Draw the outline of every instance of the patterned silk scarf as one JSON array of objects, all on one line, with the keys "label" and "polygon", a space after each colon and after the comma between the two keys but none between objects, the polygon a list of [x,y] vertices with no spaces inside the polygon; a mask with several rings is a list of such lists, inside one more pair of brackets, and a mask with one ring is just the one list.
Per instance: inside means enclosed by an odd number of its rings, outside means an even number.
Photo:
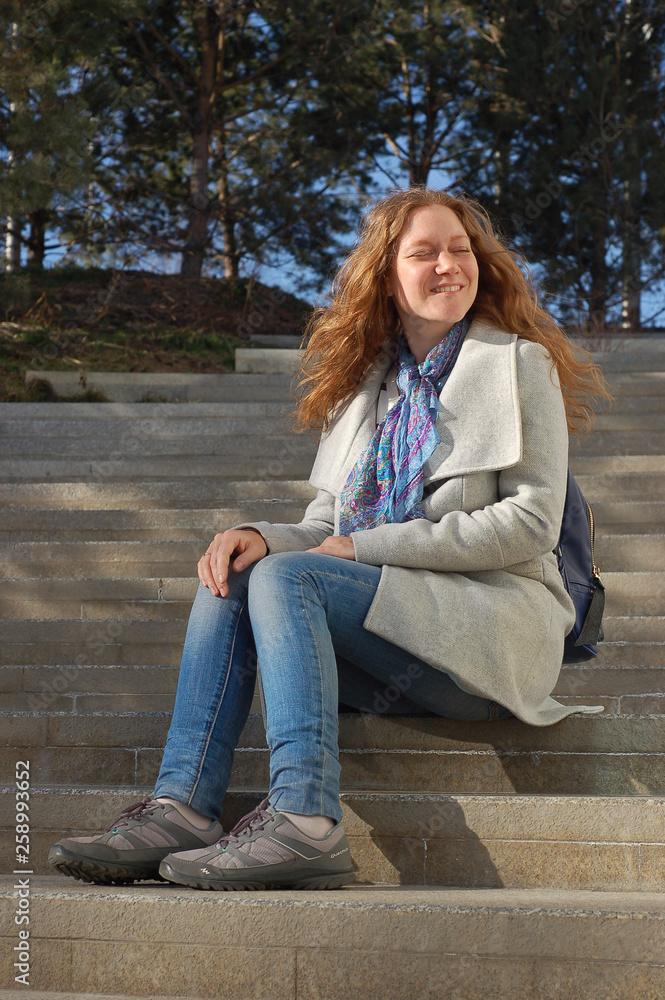
[{"label": "patterned silk scarf", "polygon": [[423,362],[417,365],[403,331],[399,334],[396,359],[399,399],[380,422],[372,438],[350,473],[342,490],[339,535],[348,535],[354,531],[372,528],[387,522],[398,523],[425,517],[422,505],[423,487],[423,466],[441,441],[435,426],[438,413],[438,392],[434,384],[451,371],[470,323],[466,318],[457,323],[439,343],[432,348]]}]

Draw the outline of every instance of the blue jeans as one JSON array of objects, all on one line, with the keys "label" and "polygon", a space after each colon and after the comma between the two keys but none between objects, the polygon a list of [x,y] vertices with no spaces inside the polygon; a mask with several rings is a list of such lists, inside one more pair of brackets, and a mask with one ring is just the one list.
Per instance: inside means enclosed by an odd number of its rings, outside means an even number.
[{"label": "blue jeans", "polygon": [[270,554],[239,573],[229,569],[227,597],[216,597],[200,584],[191,613],[184,646],[173,716],[154,794],[185,802],[206,816],[218,818],[229,780],[235,748],[250,711],[259,662],[270,763],[270,803],[275,809],[341,819],[339,792],[338,712],[340,704],[369,713],[433,714],[453,719],[484,720],[508,717],[512,713],[491,701],[465,692],[448,675],[366,629],[362,625],[374,597],[382,568],[320,553],[297,551]]}]

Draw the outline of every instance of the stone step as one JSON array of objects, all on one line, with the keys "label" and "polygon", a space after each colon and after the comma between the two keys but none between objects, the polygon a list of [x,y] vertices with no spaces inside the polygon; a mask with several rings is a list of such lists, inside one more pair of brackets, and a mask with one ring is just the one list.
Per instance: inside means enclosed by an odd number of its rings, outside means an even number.
[{"label": "stone step", "polygon": [[59,600],[102,600],[134,602],[161,600],[168,601],[193,601],[199,580],[191,574],[181,578],[150,578],[146,577],[126,578],[108,578],[76,579],[68,577],[56,578],[24,578],[17,580],[0,579],[0,600],[9,599],[36,600],[51,599],[57,594]]},{"label": "stone step", "polygon": [[622,535],[605,532],[596,536],[595,553],[598,565],[609,572],[662,572],[665,568],[665,534],[659,534],[654,532],[642,534],[636,532]]},{"label": "stone step", "polygon": [[[22,987],[18,990],[7,989],[7,990],[0,989],[0,1000],[63,1000],[63,996],[68,1000],[136,1000],[136,996],[125,994],[75,993],[69,990],[64,994],[60,991],[56,992],[50,991],[36,990]],[[159,996],[152,993],[148,996],[142,993],[141,1000],[179,1000],[179,998]],[[181,997],[180,1000],[198,1000],[198,998],[186,998]]]},{"label": "stone step", "polygon": [[[134,601],[66,600],[55,596],[49,599],[10,599],[0,598],[0,611],[6,622],[8,641],[12,641],[18,629],[9,622],[31,622],[30,639],[44,641],[53,637],[53,630],[48,624],[42,628],[40,623],[56,621],[69,622],[89,621],[91,630],[103,628],[102,622],[109,620],[124,622],[187,621],[191,607],[191,601],[162,601],[156,600]],[[665,641],[665,617],[657,615],[606,615],[603,619],[605,642],[633,641]],[[22,581],[14,581],[16,593],[20,593]],[[147,630],[152,633],[152,625],[146,625]],[[170,641],[171,636],[166,636],[163,641]],[[78,637],[79,633],[70,633]]]},{"label": "stone step", "polygon": [[111,541],[165,541],[210,540],[214,535],[239,522],[265,520],[283,523],[296,523],[301,522],[305,506],[301,500],[285,500],[261,505],[249,503],[234,507],[219,507],[215,509],[129,510],[0,510],[0,541],[52,542]]},{"label": "stone step", "polygon": [[[665,714],[665,669],[661,667],[609,667],[592,661],[588,664],[563,666],[553,693],[554,697],[563,704],[596,703],[604,705],[607,713],[619,715],[656,715]],[[41,704],[27,700],[27,704]],[[22,695],[23,702],[27,699]]]},{"label": "stone step", "polygon": [[[108,447],[113,443],[119,449],[126,447],[126,442],[145,441],[167,445],[196,438],[225,440],[234,435],[265,436],[287,436],[293,432],[295,439],[319,436],[314,430],[295,435],[290,418],[295,407],[291,401],[277,402],[222,404],[210,408],[213,412],[193,412],[201,409],[193,406],[174,407],[156,416],[145,416],[141,407],[131,414],[99,413],[90,414],[79,405],[76,415],[64,416],[52,411],[40,417],[16,416],[0,419],[2,454],[20,454],[22,449],[51,446],[59,451],[81,439],[93,445],[99,442]],[[596,414],[593,434],[571,439],[571,446],[586,448],[603,436],[616,435],[618,442],[631,440],[626,436],[643,434],[646,439],[665,429],[665,412],[639,410],[636,405],[635,412],[625,413],[609,412]],[[661,402],[661,397],[649,397],[654,402]]]},{"label": "stone step", "polygon": [[[273,416],[248,420],[218,419],[202,425],[201,421],[192,421],[183,426],[173,427],[173,421],[159,426],[157,431],[143,431],[132,422],[123,430],[102,425],[93,431],[89,425],[69,426],[67,435],[58,430],[47,435],[44,429],[36,427],[33,434],[17,434],[12,432],[0,440],[0,453],[3,467],[9,468],[21,459],[28,475],[32,464],[49,460],[65,466],[67,458],[73,469],[79,468],[75,460],[83,455],[95,456],[95,463],[123,459],[129,462],[132,457],[149,453],[151,460],[174,458],[228,455],[233,456],[246,452],[261,455],[275,451],[293,456],[315,454],[319,435],[314,432],[299,434],[292,432],[283,417]],[[570,441],[570,456],[576,459],[586,457],[639,456],[652,458],[661,455],[663,428],[652,429],[598,430],[591,437]]]},{"label": "stone step", "polygon": [[101,432],[98,436],[85,435],[68,437],[46,438],[15,437],[3,442],[0,453],[5,466],[20,458],[25,462],[54,461],[64,464],[66,460],[80,459],[82,454],[94,456],[94,463],[123,459],[128,461],[133,457],[148,455],[155,460],[189,458],[193,461],[206,457],[234,457],[242,454],[261,456],[286,449],[293,458],[310,454],[313,447],[316,452],[317,439],[289,434],[272,418],[265,421],[272,433],[249,430],[246,425],[242,430],[203,434],[180,435],[154,437],[134,434],[121,437]]},{"label": "stone step", "polygon": [[235,373],[273,373],[296,374],[304,351],[300,349],[276,348],[235,348]]},{"label": "stone step", "polygon": [[600,353],[593,353],[592,357],[596,363],[600,365],[606,378],[610,379],[616,373],[628,373],[638,375],[644,375],[662,372],[664,366],[662,356],[645,353],[626,354],[620,353],[614,354],[604,352]]},{"label": "stone step", "polygon": [[[661,893],[599,892],[545,889],[517,890],[355,885],[325,892],[283,891],[217,894],[157,883],[126,887],[93,886],[56,876],[30,876],[31,988],[79,993],[125,991],[134,996],[162,995],[203,998],[293,1000],[347,1000],[352,995],[372,1000],[415,996],[422,1000],[438,1000],[442,996],[488,1000],[556,1000],[659,996],[665,988],[665,899]],[[18,903],[16,876],[4,876],[0,892],[6,937],[4,982],[13,982],[13,946],[18,938],[13,920]]]},{"label": "stone step", "polygon": [[[661,344],[648,343],[628,344],[618,342],[609,349],[604,345],[599,349],[591,352],[592,359],[608,373],[619,372],[648,372],[665,369],[665,353]],[[303,349],[235,348],[235,371],[243,373],[289,373],[297,371],[303,353]]]},{"label": "stone step", "polygon": [[614,401],[610,403],[605,401],[599,402],[595,408],[596,421],[603,415],[629,415],[652,414],[665,412],[665,392],[657,395],[639,394],[631,394],[633,387],[612,386],[610,381],[611,388],[615,396]]},{"label": "stone step", "polygon": [[643,401],[636,399],[634,412],[628,413],[617,413],[615,405],[610,413],[598,413],[595,418],[594,430],[591,438],[602,432],[611,432],[617,435],[618,441],[622,440],[625,433],[656,431],[665,431],[665,397],[654,397],[651,399],[663,405],[663,409],[657,411],[640,409],[638,404]]},{"label": "stone step", "polygon": [[[146,639],[147,629],[134,629],[136,625],[161,625],[154,621],[144,623],[139,621],[121,622],[105,621],[90,631],[91,640],[66,642],[57,640],[33,641],[23,628],[23,641],[5,641],[0,648],[0,665],[59,665],[142,666],[146,665],[175,666],[180,663],[185,632],[184,623],[168,622],[163,624],[180,628],[182,637],[162,641]],[[594,662],[599,666],[656,667],[665,666],[665,641],[639,641],[602,642],[598,648],[598,655]]]},{"label": "stone step", "polygon": [[603,625],[606,641],[614,643],[618,642],[641,641],[658,642],[665,641],[665,617],[659,616],[604,616]]},{"label": "stone step", "polygon": [[[187,604],[178,601],[180,613],[177,617],[170,606],[171,614],[161,616],[161,612],[167,602],[151,602],[152,614],[144,616],[137,605],[129,606],[126,618],[117,612],[115,617],[95,618],[89,614],[70,618],[64,616],[28,619],[17,616],[0,619],[4,643],[11,644],[27,641],[43,643],[98,644],[122,642],[138,645],[142,644],[179,645],[183,639],[187,620]],[[605,641],[608,645],[623,642],[665,642],[665,617],[659,616],[608,616],[604,619]],[[30,621],[29,633],[26,634],[26,620]],[[6,610],[3,602],[2,611]]]},{"label": "stone step", "polygon": [[[106,712],[136,713],[141,712],[171,712],[174,703],[179,667],[141,666],[126,667],[76,666],[35,666],[12,666],[0,667],[0,687],[3,709],[7,712],[37,712],[42,711],[79,713]],[[261,712],[258,699],[252,711]]]},{"label": "stone step", "polygon": [[[143,601],[61,600],[55,596],[51,599],[39,600],[0,600],[0,610],[7,619],[18,619],[34,622],[42,620],[138,620],[142,621],[169,620],[187,620],[191,607],[192,601],[170,601],[148,600]],[[15,583],[18,591],[21,587],[22,581]]]},{"label": "stone step", "polygon": [[[342,788],[346,791],[427,792],[464,794],[665,795],[665,716],[572,716],[553,727],[529,727],[513,719],[495,723],[461,723],[428,716],[390,718],[349,713],[340,715],[339,738]],[[44,712],[2,715],[1,758],[9,774],[17,758],[27,757],[40,783],[78,786],[98,783],[101,773],[111,785],[153,785],[158,773],[170,719],[167,713],[116,714]],[[250,715],[237,747],[229,786],[233,789],[269,787],[269,757],[261,715]]]},{"label": "stone step", "polygon": [[594,516],[596,524],[596,531],[600,533],[613,532],[620,532],[622,528],[628,533],[636,528],[640,531],[660,530],[661,526],[665,526],[665,501],[633,501],[629,500],[607,501],[593,501]]},{"label": "stone step", "polygon": [[[212,533],[240,521],[268,520],[274,523],[300,523],[307,505],[306,498],[290,498],[252,501],[234,506],[219,506],[212,508],[159,508],[105,510],[28,508],[0,509],[0,541],[181,541],[210,538]],[[620,501],[615,503],[593,502],[596,536],[665,534],[665,502]]]},{"label": "stone step", "polygon": [[[470,888],[505,888],[594,889],[604,891],[662,891],[665,887],[664,798],[649,796],[568,796],[396,794],[365,792],[344,792],[341,797],[344,827],[348,837],[359,882],[442,885]],[[154,790],[149,787],[133,789],[32,787],[30,795],[30,867],[34,873],[52,874],[47,859],[50,846],[63,836],[93,835],[105,831],[122,810]],[[14,786],[0,787],[0,828],[4,834],[0,856],[4,871],[13,869]],[[263,789],[227,793],[220,821],[227,832],[266,795]]]},{"label": "stone step", "polygon": [[[176,480],[135,484],[104,482],[20,483],[0,484],[0,510],[56,509],[93,510],[206,509],[239,503],[250,504],[300,500],[304,509],[317,492],[306,479],[218,481],[204,478],[195,483]],[[665,495],[665,473],[611,473],[591,474],[583,472],[576,474],[576,478],[588,500],[593,504],[662,503]]]},{"label": "stone step", "polygon": [[[229,507],[219,503],[212,507],[159,507],[104,509],[51,508],[35,506],[0,508],[0,537],[16,538],[17,534],[25,532],[43,533],[50,539],[71,532],[78,538],[88,536],[93,540],[95,535],[112,532],[115,540],[128,540],[137,533],[161,532],[160,539],[169,540],[167,533],[186,539],[197,536],[185,532],[209,531],[217,516],[249,520],[268,519],[274,522],[296,523],[303,517],[309,497],[286,495],[282,498],[263,499],[250,497]],[[665,532],[665,501],[627,501],[594,501],[593,506],[597,534],[621,534]]]},{"label": "stone step", "polygon": [[[203,457],[190,459],[185,456],[171,456],[155,458],[80,459],[32,459],[0,460],[0,480],[6,484],[13,483],[49,481],[56,482],[138,482],[143,490],[146,479],[168,482],[178,478],[185,480],[193,478],[207,480],[221,484],[225,481],[252,480],[264,478],[273,482],[280,480],[308,479],[316,452],[316,442],[312,441],[307,459],[293,457],[293,440],[289,439],[272,452],[252,458],[235,457],[228,463],[218,459],[212,461]],[[661,481],[665,470],[665,455],[656,453],[641,455],[570,454],[569,466],[577,478],[594,474],[604,476],[610,473],[625,475],[655,474]],[[658,499],[662,494],[662,489],[653,496],[647,495],[642,499]],[[202,502],[197,498],[193,505],[200,506]]]},{"label": "stone step", "polygon": [[177,476],[183,479],[201,479],[236,481],[243,478],[248,479],[290,480],[309,477],[316,452],[316,443],[310,444],[310,457],[292,457],[292,442],[271,450],[267,443],[263,448],[252,450],[256,457],[233,456],[227,461],[221,456],[191,458],[174,456],[159,458],[135,458],[62,460],[56,459],[0,460],[0,481],[7,483],[48,480],[61,482],[99,480],[143,483],[147,479],[170,481]]},{"label": "stone step", "polygon": [[[609,370],[605,373],[611,392],[619,397],[630,396],[665,396],[665,372],[661,370],[652,370],[646,371],[627,371]],[[603,402],[601,406],[609,405]]]},{"label": "stone step", "polygon": [[136,541],[114,542],[104,541],[33,542],[0,543],[0,574],[6,578],[17,579],[39,575],[55,577],[68,576],[72,578],[134,576],[144,573],[148,576],[195,576],[197,564],[206,547],[201,541]]},{"label": "stone step", "polygon": [[[123,404],[138,404],[146,407],[164,405],[163,400],[186,402],[190,405],[219,404],[220,399],[226,402],[249,399],[259,394],[262,400],[281,398],[288,392],[290,377],[282,373],[243,374],[233,373],[155,373],[85,372],[85,386],[81,384],[79,372],[47,372],[28,370],[25,374],[26,385],[39,380],[49,382],[56,392],[62,395],[76,395],[90,388],[103,393],[115,403],[83,405],[90,406],[103,406]],[[76,403],[4,404],[15,406],[80,406]],[[146,397],[151,397],[156,401],[141,403]]]},{"label": "stone step", "polygon": [[[192,567],[185,577],[148,577],[143,575],[135,577],[97,577],[82,579],[67,577],[0,579],[0,601],[44,601],[83,602],[94,601],[136,603],[160,601],[169,602],[193,601],[199,583]],[[606,589],[606,615],[611,616],[665,616],[665,590],[662,572],[611,573],[603,571],[602,576]],[[130,615],[138,619],[141,615],[140,606]]]},{"label": "stone step", "polygon": [[663,472],[641,473],[610,471],[597,473],[582,468],[581,471],[573,469],[577,482],[590,503],[616,503],[638,501],[642,503],[651,502],[662,502],[665,495],[665,476]]},{"label": "stone step", "polygon": [[[569,467],[577,478],[591,474],[600,475],[613,474],[637,476],[644,474],[655,474],[661,476],[665,471],[665,456],[662,452],[662,444],[655,454],[624,454],[616,453],[612,455],[602,454],[577,454],[571,453],[569,459]],[[651,499],[648,495],[643,499]],[[658,499],[657,495],[652,499]]]},{"label": "stone step", "polygon": [[[28,438],[39,435],[40,427],[45,437],[65,439],[82,433],[99,436],[107,432],[121,438],[129,432],[151,437],[187,436],[194,433],[208,434],[219,428],[221,434],[228,434],[231,426],[244,433],[258,421],[270,432],[269,419],[285,418],[294,410],[295,400],[290,398],[272,401],[248,398],[248,401],[199,405],[128,405],[116,406],[109,404],[38,404],[39,409],[25,411],[20,409],[21,404],[10,404],[13,409],[0,409],[0,429],[5,437],[19,437]],[[614,414],[613,408],[608,414],[598,415],[605,420]],[[658,413],[650,415],[657,419]]]},{"label": "stone step", "polygon": [[571,440],[570,447],[570,460],[591,457],[596,458],[618,456],[655,458],[663,456],[663,430],[638,431],[628,430],[623,431],[609,430],[599,430],[589,437],[578,440]]},{"label": "stone step", "polygon": [[118,484],[101,481],[96,482],[30,483],[0,484],[0,510],[35,510],[48,509],[71,510],[124,510],[214,509],[238,503],[245,505],[280,503],[300,500],[304,508],[317,492],[306,480],[230,480],[222,482],[205,478],[194,482],[174,480],[160,483]]},{"label": "stone step", "polygon": [[[604,714],[575,714],[552,726],[531,726],[512,718],[496,722],[466,722],[425,715],[412,716],[349,712],[340,714],[339,741],[341,747],[355,753],[372,753],[376,751],[418,753],[475,753],[486,750],[496,753],[600,753],[665,755],[665,716],[621,717]],[[170,721],[170,713],[80,713],[76,715],[41,711],[29,713],[0,713],[3,725],[0,745],[17,747],[64,746],[134,747],[153,746],[163,743]],[[250,714],[238,745],[242,749],[267,749],[263,719],[259,714]]]},{"label": "stone step", "polygon": [[[176,654],[174,666],[150,665],[45,665],[41,663],[22,665],[5,665],[0,667],[0,688],[4,710],[15,712],[53,711],[74,713],[103,712],[159,712],[172,710],[176,688],[179,658]],[[584,664],[563,666],[554,691],[555,697],[566,704],[591,703],[604,705],[609,714],[624,715],[665,714],[665,667],[608,667],[594,660]],[[259,701],[255,698],[253,711],[260,711]]]},{"label": "stone step", "polygon": [[[200,534],[205,541],[194,539],[171,541],[158,540],[114,541],[0,541],[0,575],[15,579],[24,577],[68,575],[72,577],[133,575],[130,566],[151,576],[161,575],[176,576],[185,574],[192,575],[211,534],[210,528]],[[651,533],[645,534],[599,534],[596,541],[597,563],[608,572],[662,572],[665,568],[665,534]],[[225,520],[220,517],[217,531],[234,523],[231,517]]]},{"label": "stone step", "polygon": [[[227,442],[233,437],[242,436],[254,441],[258,437],[288,437],[291,433],[295,440],[319,437],[315,430],[296,434],[288,418],[291,411],[287,403],[264,404],[261,414],[231,414],[196,416],[189,414],[189,407],[176,409],[172,415],[148,418],[137,415],[133,419],[116,417],[88,419],[81,413],[78,418],[61,418],[49,417],[25,420],[16,419],[0,421],[0,426],[4,434],[3,445],[6,454],[12,454],[11,441],[17,441],[32,449],[39,447],[41,436],[44,446],[56,446],[60,449],[70,446],[78,439],[93,444],[100,442],[107,447],[112,443],[120,450],[139,442],[177,446],[180,442],[191,443],[197,437],[209,442],[217,438]],[[643,430],[644,434],[654,433],[658,428],[651,429],[647,426]],[[268,406],[273,406],[273,412],[264,412]],[[652,421],[658,419],[658,414],[650,416]],[[251,404],[236,404],[243,407]]]}]

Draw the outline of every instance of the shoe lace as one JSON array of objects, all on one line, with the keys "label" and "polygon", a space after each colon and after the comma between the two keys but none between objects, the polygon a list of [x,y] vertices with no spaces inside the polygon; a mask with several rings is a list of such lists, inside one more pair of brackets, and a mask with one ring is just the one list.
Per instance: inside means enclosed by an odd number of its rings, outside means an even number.
[{"label": "shoe lace", "polygon": [[230,832],[219,840],[216,845],[218,847],[226,847],[233,843],[238,843],[241,836],[261,828],[269,821],[273,819],[273,815],[267,810],[268,799],[267,797],[250,812],[240,819]]},{"label": "shoe lace", "polygon": [[114,822],[108,827],[106,832],[113,830],[121,826],[126,826],[129,822],[137,819],[148,810],[159,804],[150,794],[143,799],[131,805],[122,811]]}]

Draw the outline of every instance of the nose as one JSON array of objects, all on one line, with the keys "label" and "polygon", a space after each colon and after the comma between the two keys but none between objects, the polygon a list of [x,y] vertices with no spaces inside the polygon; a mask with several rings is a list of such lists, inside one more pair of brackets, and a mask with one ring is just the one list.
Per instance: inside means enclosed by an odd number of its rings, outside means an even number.
[{"label": "nose", "polygon": [[436,268],[437,272],[443,273],[455,271],[459,269],[459,264],[453,255],[445,251],[441,251],[437,259]]}]

